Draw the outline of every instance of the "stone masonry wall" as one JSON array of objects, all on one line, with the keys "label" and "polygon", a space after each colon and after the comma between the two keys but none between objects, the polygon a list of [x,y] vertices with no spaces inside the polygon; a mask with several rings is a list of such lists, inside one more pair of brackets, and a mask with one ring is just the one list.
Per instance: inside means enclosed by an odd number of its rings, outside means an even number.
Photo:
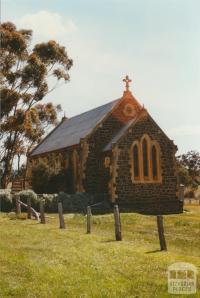
[{"label": "stone masonry wall", "polygon": [[[119,168],[116,180],[116,191],[117,201],[123,208],[131,208],[148,213],[175,213],[181,211],[182,207],[177,198],[177,183],[175,159],[176,146],[166,136],[151,118],[150,116],[146,115],[131,128],[118,144],[120,151],[119,160],[118,158]],[[162,183],[133,183],[131,179],[129,150],[133,141],[142,139],[141,138],[144,134],[148,134],[151,139],[155,140],[159,143],[161,152],[161,167]]]},{"label": "stone masonry wall", "polygon": [[87,158],[85,170],[85,178],[83,182],[84,187],[85,191],[92,193],[108,193],[109,171],[108,169],[105,169],[104,163],[104,159],[105,155],[102,151],[105,146],[114,136],[126,122],[132,118],[132,115],[125,114],[123,111],[126,106],[132,106],[134,110],[139,110],[138,104],[129,93],[124,95],[123,100],[119,104],[113,111],[98,127],[87,140],[89,148],[88,158]]},{"label": "stone masonry wall", "polygon": [[96,193],[107,192],[108,188],[106,178],[105,180],[106,171],[104,167],[104,155],[102,151],[106,144],[110,141],[113,136],[123,125],[119,120],[112,116],[110,116],[105,122],[101,124],[94,134],[92,134],[88,141],[89,151],[85,169],[85,178],[83,182],[84,188],[86,192],[92,193]]}]

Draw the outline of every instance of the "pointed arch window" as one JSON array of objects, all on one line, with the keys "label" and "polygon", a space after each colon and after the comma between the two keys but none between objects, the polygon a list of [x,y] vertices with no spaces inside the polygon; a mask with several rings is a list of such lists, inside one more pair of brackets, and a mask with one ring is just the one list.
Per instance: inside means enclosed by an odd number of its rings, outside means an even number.
[{"label": "pointed arch window", "polygon": [[160,148],[159,144],[156,140],[152,140],[146,133],[140,140],[135,140],[132,145],[130,149],[130,163],[131,175],[131,179],[133,183],[160,183],[162,180],[160,164]]},{"label": "pointed arch window", "polygon": [[151,149],[151,153],[152,167],[152,176],[154,180],[156,180],[158,176],[158,172],[157,157],[157,150],[155,145],[153,145]]},{"label": "pointed arch window", "polygon": [[139,179],[139,149],[137,144],[135,144],[133,148],[133,155],[134,171],[134,175],[135,179]]},{"label": "pointed arch window", "polygon": [[148,146],[147,141],[145,138],[142,142],[142,146],[143,162],[143,170],[144,178],[148,178],[149,174],[148,161]]}]

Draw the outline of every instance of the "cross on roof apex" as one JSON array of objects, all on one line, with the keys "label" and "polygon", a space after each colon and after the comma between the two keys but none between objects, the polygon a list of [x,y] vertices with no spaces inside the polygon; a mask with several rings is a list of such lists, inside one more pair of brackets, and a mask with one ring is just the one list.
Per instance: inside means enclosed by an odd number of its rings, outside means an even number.
[{"label": "cross on roof apex", "polygon": [[124,83],[125,81],[125,85],[126,91],[129,91],[129,83],[132,82],[131,78],[130,80],[128,75],[127,74],[123,80]]}]

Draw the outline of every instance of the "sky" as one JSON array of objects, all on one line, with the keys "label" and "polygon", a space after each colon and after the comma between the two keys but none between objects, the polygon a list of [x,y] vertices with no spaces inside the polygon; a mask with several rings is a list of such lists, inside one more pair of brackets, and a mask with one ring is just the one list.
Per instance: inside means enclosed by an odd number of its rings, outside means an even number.
[{"label": "sky", "polygon": [[180,155],[190,150],[200,150],[200,19],[199,15],[200,7],[200,0],[85,0],[2,0],[1,9],[1,21],[13,21],[19,29],[28,28],[33,30],[33,44],[54,39],[66,47],[69,57],[73,59],[74,65],[70,71],[70,82],[57,89],[49,95],[46,101],[51,101],[55,104],[61,104],[66,116],[70,117],[113,100],[122,96],[124,89],[123,77],[128,74],[132,81],[130,89],[136,98],[143,104],[158,124],[175,143],[178,147]]}]

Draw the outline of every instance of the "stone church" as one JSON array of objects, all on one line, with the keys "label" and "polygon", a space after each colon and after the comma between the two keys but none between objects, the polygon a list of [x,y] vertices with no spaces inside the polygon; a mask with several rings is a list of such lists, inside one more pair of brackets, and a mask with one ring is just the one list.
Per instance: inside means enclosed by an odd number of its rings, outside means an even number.
[{"label": "stone church", "polygon": [[183,204],[178,199],[178,188],[176,170],[175,155],[177,148],[152,118],[146,109],[138,102],[129,89],[129,85],[130,81],[127,75],[124,80],[125,84],[125,90],[122,97],[96,108],[71,118],[63,118],[59,125],[48,134],[30,153],[28,157],[27,168],[27,177],[31,177],[31,170],[33,166],[42,161],[52,168],[53,167],[55,172],[70,169],[71,177],[66,183],[70,182],[71,192],[87,192],[95,195],[100,200],[104,196],[112,203],[118,203],[122,209],[151,214],[165,214],[182,212]]}]

